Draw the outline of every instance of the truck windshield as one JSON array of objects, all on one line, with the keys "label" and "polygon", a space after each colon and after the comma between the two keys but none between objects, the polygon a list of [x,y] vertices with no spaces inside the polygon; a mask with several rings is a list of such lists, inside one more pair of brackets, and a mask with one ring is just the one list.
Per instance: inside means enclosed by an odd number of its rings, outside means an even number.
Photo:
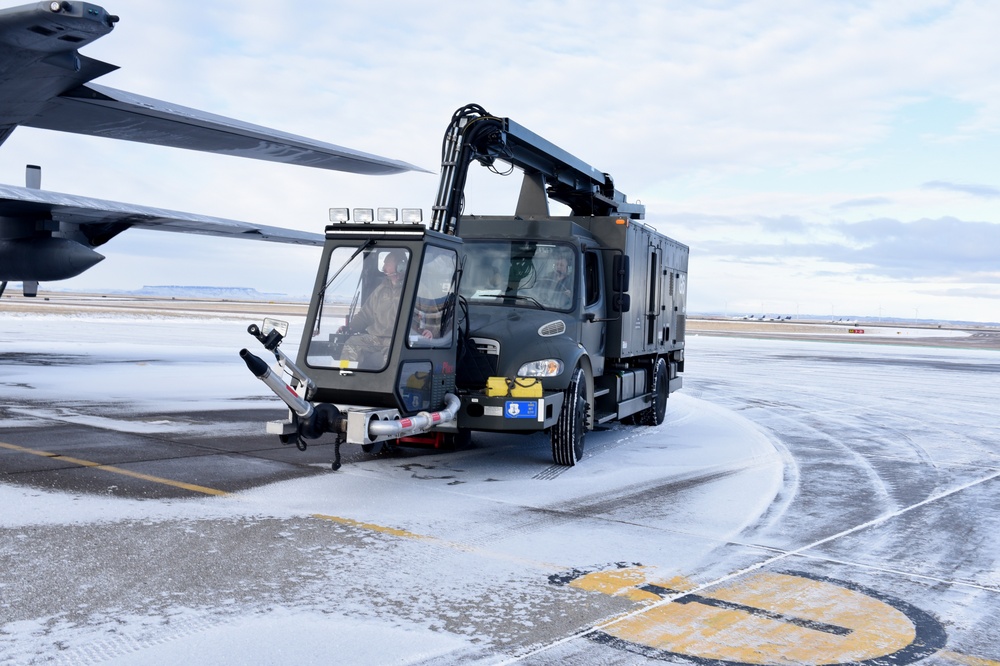
[{"label": "truck windshield", "polygon": [[572,247],[568,245],[522,240],[500,241],[467,241],[465,245],[466,259],[460,292],[468,302],[494,305],[526,307],[565,311],[573,309],[578,288],[576,257]]},{"label": "truck windshield", "polygon": [[395,330],[410,253],[406,248],[383,247],[368,243],[361,246],[340,246],[331,252],[323,298],[316,316],[306,358],[308,366],[377,371],[385,368]]}]

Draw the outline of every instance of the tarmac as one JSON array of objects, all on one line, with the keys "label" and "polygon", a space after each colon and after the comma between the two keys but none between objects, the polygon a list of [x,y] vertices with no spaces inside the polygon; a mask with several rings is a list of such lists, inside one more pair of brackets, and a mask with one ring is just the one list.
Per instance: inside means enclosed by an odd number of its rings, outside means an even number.
[{"label": "tarmac", "polygon": [[[994,419],[1000,372],[996,330],[965,329],[943,334],[850,333],[851,326],[690,319],[684,389],[670,398],[666,423],[658,428],[615,426],[587,434],[586,458],[573,469],[551,465],[547,438],[476,435],[470,448],[452,452],[409,448],[378,457],[344,446],[344,468],[331,471],[332,444],[320,441],[301,452],[263,433],[262,423],[285,413],[250,390],[234,396],[228,374],[234,350],[202,351],[202,395],[228,402],[224,410],[205,402],[177,409],[176,362],[162,340],[148,339],[149,319],[231,317],[237,329],[246,316],[302,316],[304,305],[54,297],[10,308],[3,298],[4,355],[0,368],[0,552],[0,663],[175,663],[182,660],[329,663],[330,659],[369,663],[548,664],[929,664],[1000,666],[1000,428]],[[93,319],[113,337],[137,342],[115,360],[119,381],[145,386],[144,400],[131,402],[104,388],[56,402],[32,397],[68,373],[102,373],[102,361],[66,341],[65,329]],[[17,339],[24,312],[47,322],[29,342]],[[266,629],[289,621],[315,630],[276,635]]]}]

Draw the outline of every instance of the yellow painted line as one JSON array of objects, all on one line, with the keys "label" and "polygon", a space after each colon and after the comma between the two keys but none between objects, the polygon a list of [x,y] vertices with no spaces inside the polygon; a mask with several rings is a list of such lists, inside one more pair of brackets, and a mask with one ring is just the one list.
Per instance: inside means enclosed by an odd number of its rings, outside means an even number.
[{"label": "yellow painted line", "polygon": [[937,653],[937,655],[967,666],[1000,666],[1000,661],[996,661],[967,655],[947,650],[942,650]]},{"label": "yellow painted line", "polygon": [[[339,524],[403,538],[441,543],[458,548],[460,544],[452,544],[449,542],[445,542],[433,537],[418,534],[401,529],[383,526],[371,523],[367,523],[347,518],[323,514],[312,514],[312,517],[319,519],[333,522]],[[464,547],[459,549],[466,550]]]},{"label": "yellow painted line", "polygon": [[566,567],[551,563],[528,559],[518,556],[485,549],[477,546],[464,544],[432,536],[419,534],[403,529],[391,527],[355,520],[349,518],[317,513],[310,515],[314,518],[354,528],[361,529],[396,537],[419,541],[439,547],[476,555],[486,558],[513,563],[549,572],[564,571]]},{"label": "yellow painted line", "polygon": [[96,469],[116,474],[204,494],[217,496],[228,495],[225,491],[136,472],[118,467],[58,454],[2,442],[0,442],[0,448],[30,454],[84,467]]}]

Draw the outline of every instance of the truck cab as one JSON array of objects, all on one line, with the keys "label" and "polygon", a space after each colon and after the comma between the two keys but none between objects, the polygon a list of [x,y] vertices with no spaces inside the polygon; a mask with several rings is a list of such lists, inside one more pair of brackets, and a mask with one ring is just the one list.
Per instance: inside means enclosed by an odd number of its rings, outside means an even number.
[{"label": "truck cab", "polygon": [[[463,216],[462,221],[464,267],[459,293],[468,310],[467,337],[470,347],[459,365],[456,387],[462,402],[457,425],[470,430],[525,432],[547,430],[552,433],[554,460],[566,464],[581,452],[583,433],[609,421],[661,423],[667,395],[680,387],[683,364],[687,248],[626,216],[548,217]],[[631,257],[643,263],[633,272]],[[568,411],[572,427],[561,424]]]}]

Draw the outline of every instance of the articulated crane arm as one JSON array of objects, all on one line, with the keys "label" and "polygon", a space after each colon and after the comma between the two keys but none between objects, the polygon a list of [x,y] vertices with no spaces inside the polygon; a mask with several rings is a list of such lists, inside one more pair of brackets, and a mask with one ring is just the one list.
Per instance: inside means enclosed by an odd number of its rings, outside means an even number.
[{"label": "articulated crane arm", "polygon": [[497,159],[521,169],[527,178],[536,181],[549,197],[570,207],[573,215],[584,216],[626,215],[634,219],[643,219],[645,206],[627,202],[625,195],[615,190],[611,176],[598,170],[510,119],[492,116],[479,105],[470,104],[456,111],[446,132],[443,143],[441,180],[432,218],[431,229],[450,235],[457,235],[464,202],[464,193],[469,167],[474,160],[493,171]]}]

